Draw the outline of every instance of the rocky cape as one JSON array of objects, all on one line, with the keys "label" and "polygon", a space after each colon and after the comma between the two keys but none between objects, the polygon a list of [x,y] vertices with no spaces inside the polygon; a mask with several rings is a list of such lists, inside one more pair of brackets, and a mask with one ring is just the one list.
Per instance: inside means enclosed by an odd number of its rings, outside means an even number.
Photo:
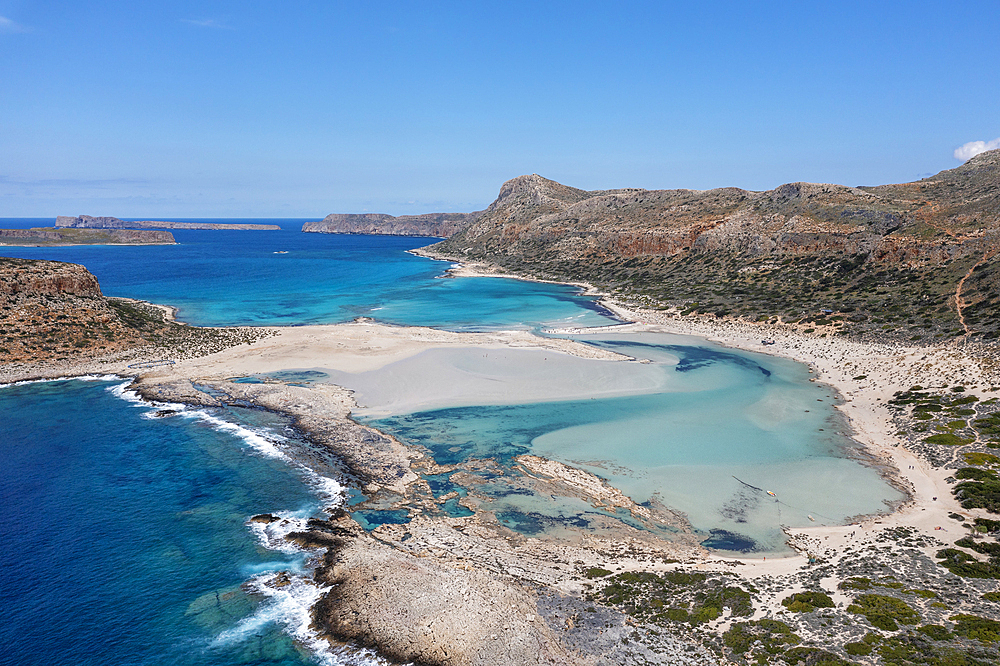
[{"label": "rocky cape", "polygon": [[146,230],[114,229],[109,230],[32,228],[33,229],[0,229],[0,245],[43,246],[87,245],[129,245],[176,244],[172,234],[166,231]]},{"label": "rocky cape", "polygon": [[351,234],[421,236],[447,238],[474,222],[482,215],[483,211],[469,213],[432,213],[417,215],[395,216],[378,213],[348,214],[330,214],[321,221],[304,223],[302,232]]},{"label": "rocky cape", "polygon": [[198,328],[177,323],[167,316],[167,308],[131,299],[108,297],[103,294],[96,277],[81,265],[52,261],[0,257],[0,381],[62,376],[108,371],[103,365],[110,363],[116,369],[133,360],[192,357],[214,352],[229,346],[242,344],[268,335],[267,329],[221,328]]},{"label": "rocky cape", "polygon": [[625,189],[586,192],[531,174],[505,182],[496,200],[477,219],[442,242],[427,248],[425,253],[444,258],[483,262],[513,272],[541,278],[587,282],[658,307],[677,307],[687,311],[758,318],[779,317],[786,321],[835,315],[859,332],[916,327],[914,334],[928,338],[958,335],[1000,336],[1000,270],[996,258],[1000,244],[1000,149],[978,155],[959,167],[913,183],[865,187],[793,182],[762,193],[730,188],[701,191]]},{"label": "rocky cape", "polygon": [[262,224],[187,222],[151,221],[127,221],[114,217],[95,217],[87,215],[81,215],[76,217],[64,216],[57,216],[55,226],[61,228],[123,229],[174,229],[197,230],[280,230],[279,225]]}]

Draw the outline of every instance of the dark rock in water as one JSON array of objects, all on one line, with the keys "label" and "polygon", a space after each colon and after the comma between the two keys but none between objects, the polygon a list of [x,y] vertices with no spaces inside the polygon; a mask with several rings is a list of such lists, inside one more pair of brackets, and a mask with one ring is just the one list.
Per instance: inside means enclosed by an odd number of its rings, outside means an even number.
[{"label": "dark rock in water", "polygon": [[270,524],[279,520],[280,518],[272,514],[266,513],[268,514],[259,514],[252,517],[250,519],[251,522],[259,523]]},{"label": "dark rock in water", "polygon": [[167,410],[158,410],[151,415],[155,418],[161,418],[174,415],[179,411],[175,410],[165,409]]},{"label": "dark rock in water", "polygon": [[284,587],[291,584],[292,581],[288,571],[281,571],[265,584],[273,588],[277,588]]},{"label": "dark rock in water", "polygon": [[711,537],[701,542],[704,547],[716,550],[723,550],[747,553],[755,550],[757,543],[752,539],[744,535],[726,530],[714,529],[710,531]]},{"label": "dark rock in water", "polygon": [[337,548],[343,544],[343,539],[333,534],[321,531],[311,530],[304,532],[293,532],[288,534],[285,539],[303,548],[311,549],[318,548]]}]

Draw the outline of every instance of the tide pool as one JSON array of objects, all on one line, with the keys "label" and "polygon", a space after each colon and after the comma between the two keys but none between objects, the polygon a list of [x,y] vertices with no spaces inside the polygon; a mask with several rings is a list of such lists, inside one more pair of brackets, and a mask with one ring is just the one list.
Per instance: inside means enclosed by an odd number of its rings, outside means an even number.
[{"label": "tide pool", "polygon": [[[0,247],[0,256],[55,260],[82,264],[98,278],[104,295],[128,297],[175,306],[181,321],[204,326],[324,324],[346,322],[363,315],[389,324],[439,327],[454,330],[479,330],[552,326],[599,326],[618,322],[612,315],[574,287],[499,278],[441,279],[449,263],[414,256],[406,251],[434,243],[436,239],[404,237],[301,233],[302,220],[225,220],[183,220],[188,221],[279,224],[281,231],[253,231],[170,230],[179,244],[159,246]],[[0,219],[0,227],[52,226],[53,220]]]},{"label": "tide pool", "polygon": [[363,655],[335,655],[326,647],[312,655],[307,609],[319,590],[300,583],[272,590],[255,584],[262,574],[283,570],[303,573],[306,556],[246,520],[255,513],[275,512],[299,526],[321,507],[339,500],[338,484],[296,465],[287,453],[297,447],[283,423],[265,412],[188,410],[178,415],[151,418],[157,410],[120,398],[122,382],[72,380],[0,387],[0,491],[2,495],[0,567],[4,602],[0,607],[0,638],[4,647],[4,664],[175,664],[205,666],[249,664],[375,663]]}]

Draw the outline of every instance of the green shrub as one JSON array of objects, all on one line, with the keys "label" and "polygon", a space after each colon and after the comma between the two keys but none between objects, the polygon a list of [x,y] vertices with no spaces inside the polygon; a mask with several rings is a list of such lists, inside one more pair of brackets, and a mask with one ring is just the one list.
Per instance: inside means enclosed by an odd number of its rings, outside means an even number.
[{"label": "green shrub", "polygon": [[946,548],[937,552],[936,557],[943,560],[939,563],[957,576],[972,578],[1000,578],[1000,562],[996,557],[987,562],[981,562],[969,554],[954,548]]},{"label": "green shrub", "polygon": [[983,541],[975,540],[967,536],[955,542],[955,545],[972,550],[979,553],[994,556],[1000,556],[1000,543],[996,542]]},{"label": "green shrub", "polygon": [[911,607],[903,601],[895,598],[876,594],[865,594],[857,597],[847,610],[850,612],[863,615],[875,627],[889,631],[894,631],[898,629],[898,623],[907,624],[914,624],[920,620],[919,614]]},{"label": "green shrub", "polygon": [[971,443],[972,440],[960,438],[952,433],[938,433],[940,434],[933,435],[924,439],[924,442],[932,444],[951,446],[959,446]]},{"label": "green shrub", "polygon": [[810,612],[818,608],[833,608],[834,604],[832,598],[824,592],[817,591],[796,593],[782,600],[781,604],[793,612]]},{"label": "green shrub", "polygon": [[988,465],[1000,464],[1000,457],[993,454],[978,452],[967,452],[963,454],[966,464],[979,466]]},{"label": "green shrub", "polygon": [[780,654],[787,645],[796,645],[802,641],[797,635],[792,632],[790,626],[781,621],[769,619],[763,619],[758,621],[735,623],[723,636],[723,642],[733,653],[741,655],[745,653],[759,640],[762,651],[769,655]]},{"label": "green shrub", "polygon": [[871,654],[873,648],[869,644],[862,642],[846,643],[844,647],[847,653],[853,656],[863,656]]},{"label": "green shrub", "polygon": [[1000,478],[989,478],[979,481],[966,481],[955,486],[953,492],[960,502],[962,507],[967,509],[978,508],[983,508],[992,513],[1000,513]]},{"label": "green shrub", "polygon": [[917,628],[917,631],[927,636],[932,640],[937,641],[950,640],[953,636],[943,625],[930,624],[932,625],[925,625]]},{"label": "green shrub", "polygon": [[984,643],[994,643],[1000,641],[1000,622],[994,620],[967,614],[960,614],[948,618],[957,623],[954,632],[957,635],[980,641]]},{"label": "green shrub", "polygon": [[841,582],[837,587],[842,590],[867,590],[872,588],[872,582],[870,579],[863,577],[853,577]]},{"label": "green shrub", "polygon": [[584,575],[590,579],[608,576],[612,574],[613,572],[609,570],[598,567],[592,567],[587,569]]},{"label": "green shrub", "polygon": [[988,592],[982,595],[983,600],[1000,603],[1000,591],[995,591],[991,592]]},{"label": "green shrub", "polygon": [[997,474],[991,470],[972,467],[965,467],[957,470],[954,476],[958,479],[970,479],[980,481],[993,479],[997,479]]}]

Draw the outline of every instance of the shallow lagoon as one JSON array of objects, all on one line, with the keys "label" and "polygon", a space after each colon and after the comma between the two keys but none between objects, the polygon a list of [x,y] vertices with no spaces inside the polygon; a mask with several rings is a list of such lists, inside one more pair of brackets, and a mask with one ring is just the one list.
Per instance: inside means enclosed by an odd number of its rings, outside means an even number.
[{"label": "shallow lagoon", "polygon": [[[760,553],[785,552],[783,526],[839,523],[853,516],[883,511],[901,495],[859,459],[860,449],[846,436],[844,420],[833,407],[835,397],[827,387],[809,382],[808,370],[800,364],[759,354],[733,351],[690,338],[660,334],[594,334],[574,337],[648,362],[596,361],[530,350],[495,351],[495,362],[469,369],[470,350],[434,350],[432,365],[418,357],[367,374],[331,373],[331,380],[354,390],[362,408],[355,416],[410,443],[426,447],[439,464],[455,464],[474,458],[493,458],[508,463],[518,454],[531,453],[577,466],[602,477],[640,503],[655,501],[683,512],[711,546]],[[495,487],[491,508],[529,526],[522,531],[538,533],[538,524],[580,520],[593,510],[576,502],[511,493]],[[412,409],[397,387],[418,388],[424,408]],[[535,372],[511,372],[527,364]],[[451,399],[459,406],[443,406]]]}]

